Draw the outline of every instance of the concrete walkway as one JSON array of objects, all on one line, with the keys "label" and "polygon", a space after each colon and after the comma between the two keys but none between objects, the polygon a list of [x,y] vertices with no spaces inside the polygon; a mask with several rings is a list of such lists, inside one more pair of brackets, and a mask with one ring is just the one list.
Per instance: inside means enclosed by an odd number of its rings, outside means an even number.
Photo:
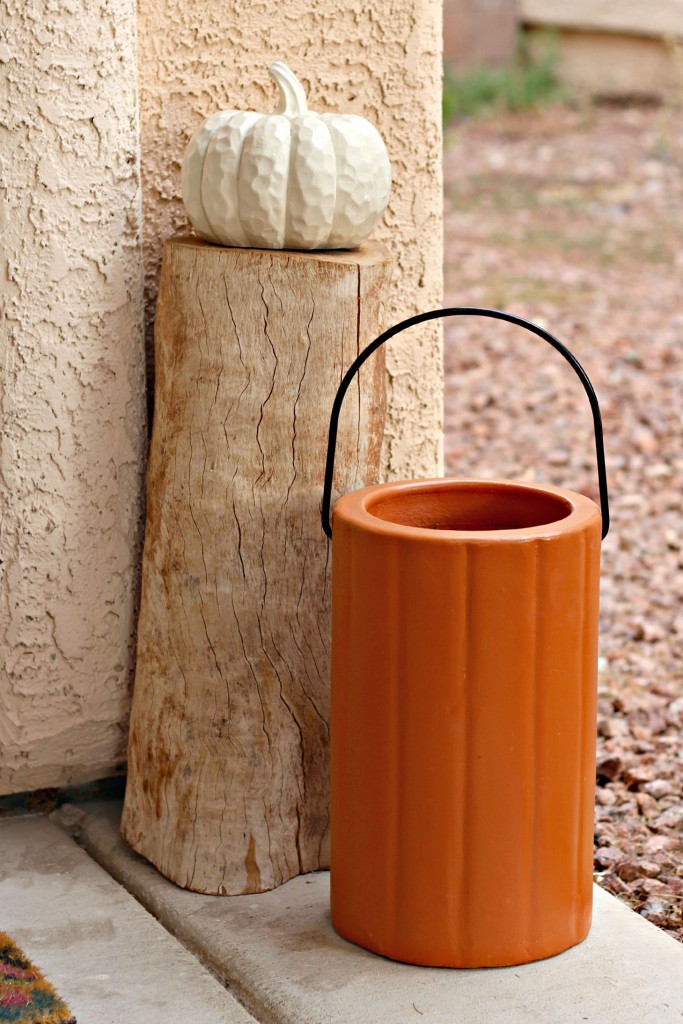
[{"label": "concrete walkway", "polygon": [[76,834],[89,853],[169,929],[219,975],[257,1020],[269,1024],[528,1024],[680,1024],[683,1020],[683,946],[596,887],[594,925],[586,942],[556,958],[520,967],[480,970],[425,969],[396,964],[345,942],[334,933],[329,920],[327,872],[297,878],[269,894],[227,898],[202,896],[179,889],[126,847],[117,833],[120,808],[107,802],[59,811],[62,823]]},{"label": "concrete walkway", "polygon": [[255,1024],[252,1018],[214,977],[175,939],[56,824],[41,816],[0,820],[0,930],[6,931],[48,978],[76,1016],[79,1024]]}]

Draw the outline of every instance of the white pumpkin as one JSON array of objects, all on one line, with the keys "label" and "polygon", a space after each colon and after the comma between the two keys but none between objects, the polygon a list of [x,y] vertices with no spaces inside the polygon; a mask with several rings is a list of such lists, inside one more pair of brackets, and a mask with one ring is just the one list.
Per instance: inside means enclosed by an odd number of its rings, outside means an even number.
[{"label": "white pumpkin", "polygon": [[205,120],[190,141],[183,160],[181,180],[183,202],[194,229],[208,241],[229,246],[304,249],[354,248],[371,233],[386,208],[391,182],[391,169],[386,149],[378,131],[365,119],[357,115],[317,114],[309,112],[303,86],[283,62],[275,62],[268,71],[281,90],[277,113],[268,115],[230,110],[217,113]]}]

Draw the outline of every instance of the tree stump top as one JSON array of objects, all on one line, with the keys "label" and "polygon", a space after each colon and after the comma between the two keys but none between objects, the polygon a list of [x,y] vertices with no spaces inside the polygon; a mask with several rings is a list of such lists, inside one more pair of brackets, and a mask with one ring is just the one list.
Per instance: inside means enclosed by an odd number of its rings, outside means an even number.
[{"label": "tree stump top", "polygon": [[350,250],[305,250],[240,248],[219,246],[204,240],[190,231],[186,231],[173,236],[165,242],[165,247],[174,246],[187,246],[192,248],[213,250],[217,253],[236,252],[279,255],[284,257],[311,261],[363,266],[383,266],[392,262],[392,256],[385,246],[371,240],[362,243],[358,248]]}]

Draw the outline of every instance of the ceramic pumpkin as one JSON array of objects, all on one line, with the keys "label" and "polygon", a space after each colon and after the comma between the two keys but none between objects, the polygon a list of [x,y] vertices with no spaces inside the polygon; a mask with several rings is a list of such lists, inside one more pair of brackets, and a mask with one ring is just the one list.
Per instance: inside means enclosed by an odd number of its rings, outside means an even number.
[{"label": "ceramic pumpkin", "polygon": [[347,114],[316,114],[309,112],[303,86],[283,62],[275,62],[268,71],[280,90],[280,103],[274,115],[229,110],[216,113],[203,122],[188,145],[182,165],[182,196],[192,227],[207,240],[223,245],[261,248],[334,249],[355,247],[370,234],[386,208],[391,182],[391,168],[384,144],[376,129],[364,117]]}]

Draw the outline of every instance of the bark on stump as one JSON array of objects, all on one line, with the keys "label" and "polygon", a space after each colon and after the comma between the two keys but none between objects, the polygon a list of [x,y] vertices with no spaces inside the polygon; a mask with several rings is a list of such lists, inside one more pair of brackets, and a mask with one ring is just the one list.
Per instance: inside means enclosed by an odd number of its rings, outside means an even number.
[{"label": "bark on stump", "polygon": [[[296,875],[328,866],[329,550],[319,519],[329,413],[341,377],[362,347],[381,331],[382,300],[392,272],[387,252],[370,243],[353,252],[305,253],[218,248],[189,237],[166,243],[157,305],[155,415],[148,473],[148,497],[136,674],[129,746],[129,774],[121,832],[129,844],[177,884],[201,892],[230,895],[266,891]],[[340,492],[377,480],[384,418],[384,366],[378,352],[348,394],[340,423],[335,480]]]}]

